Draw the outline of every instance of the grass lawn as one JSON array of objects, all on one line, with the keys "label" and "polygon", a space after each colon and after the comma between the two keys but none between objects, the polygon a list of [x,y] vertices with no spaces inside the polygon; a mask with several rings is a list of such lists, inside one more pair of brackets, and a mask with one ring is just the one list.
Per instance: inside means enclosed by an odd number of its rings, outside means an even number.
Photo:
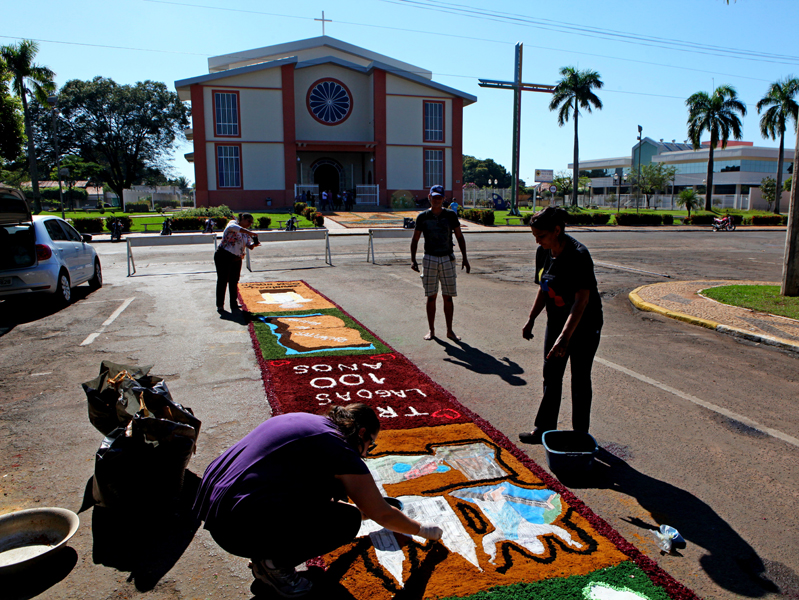
[{"label": "grass lawn", "polygon": [[779,294],[780,286],[734,285],[709,288],[702,293],[708,297],[723,303],[795,319],[799,319],[799,297],[786,297]]}]

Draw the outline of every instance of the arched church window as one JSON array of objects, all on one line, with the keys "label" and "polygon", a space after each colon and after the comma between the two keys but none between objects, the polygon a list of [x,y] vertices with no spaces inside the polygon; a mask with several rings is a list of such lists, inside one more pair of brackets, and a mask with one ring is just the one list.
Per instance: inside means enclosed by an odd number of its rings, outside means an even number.
[{"label": "arched church window", "polygon": [[310,113],[316,120],[325,125],[335,125],[344,121],[350,116],[352,108],[352,96],[346,85],[339,81],[331,78],[326,78],[317,81],[310,87],[307,97],[307,106]]}]

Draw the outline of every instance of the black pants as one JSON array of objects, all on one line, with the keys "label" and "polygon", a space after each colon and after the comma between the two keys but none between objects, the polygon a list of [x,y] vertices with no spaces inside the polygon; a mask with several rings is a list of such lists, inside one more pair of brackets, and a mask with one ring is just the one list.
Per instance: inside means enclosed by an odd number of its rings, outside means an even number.
[{"label": "black pants", "polygon": [[[571,362],[572,414],[572,426],[575,431],[588,432],[590,423],[590,415],[592,399],[591,374],[593,360],[599,345],[601,330],[601,325],[588,331],[578,331],[572,336],[565,356],[545,359],[543,369],[543,397],[535,421],[535,428],[544,431],[557,429],[558,417],[562,395],[563,378],[567,362]],[[545,335],[544,348],[545,357],[550,351],[562,330],[562,326],[551,326],[548,322]]]},{"label": "black pants", "polygon": [[270,559],[278,568],[291,568],[312,558],[323,555],[353,541],[361,525],[361,511],[352,505],[331,501],[313,505],[301,504],[268,507],[252,505],[248,508],[242,508],[217,521],[210,530],[212,537],[223,549],[232,554],[257,560]]},{"label": "black pants", "polygon": [[237,256],[226,250],[219,247],[215,253],[214,258],[217,273],[216,296],[216,303],[217,307],[223,307],[224,303],[226,287],[229,288],[230,302],[231,308],[237,307],[238,293],[238,286],[242,265],[242,258]]}]

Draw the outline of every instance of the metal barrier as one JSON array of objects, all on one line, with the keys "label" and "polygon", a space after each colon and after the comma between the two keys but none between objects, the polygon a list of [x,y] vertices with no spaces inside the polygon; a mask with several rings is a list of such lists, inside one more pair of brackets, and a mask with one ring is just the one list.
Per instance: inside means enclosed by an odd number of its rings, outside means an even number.
[{"label": "metal barrier", "polygon": [[[332,257],[330,249],[328,229],[301,229],[293,231],[281,231],[259,232],[257,237],[261,243],[270,242],[285,242],[324,239],[326,248],[325,255],[325,263],[332,266]],[[249,248],[246,251],[246,267],[252,273]]]},{"label": "metal barrier", "polygon": [[396,229],[369,229],[369,238],[367,254],[367,261],[375,265],[374,254],[374,238],[412,238],[414,231],[413,229]]},{"label": "metal barrier", "polygon": [[[135,246],[158,246],[179,245],[200,244],[213,242],[216,250],[217,246],[217,235],[195,234],[178,234],[176,235],[164,235],[142,236],[126,237],[127,247],[127,255],[128,277],[136,273],[135,262],[132,255],[131,248]],[[134,267],[131,273],[131,265]]]}]

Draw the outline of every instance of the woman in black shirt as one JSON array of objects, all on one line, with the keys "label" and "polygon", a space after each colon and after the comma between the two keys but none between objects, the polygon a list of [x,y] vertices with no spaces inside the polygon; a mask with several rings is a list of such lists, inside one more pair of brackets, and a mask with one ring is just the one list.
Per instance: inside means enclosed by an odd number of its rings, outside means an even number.
[{"label": "woman in black shirt", "polygon": [[546,308],[547,320],[544,344],[543,396],[535,421],[535,429],[531,432],[523,432],[518,436],[523,443],[540,444],[543,432],[556,429],[562,393],[562,383],[567,361],[571,362],[572,380],[573,430],[587,432],[589,428],[592,391],[590,378],[593,360],[599,344],[603,319],[601,303],[591,257],[586,247],[575,239],[565,234],[565,210],[549,207],[535,215],[531,221],[532,233],[537,243],[535,283],[540,285],[527,322],[522,331],[524,339],[533,339],[532,330],[537,316]]}]

